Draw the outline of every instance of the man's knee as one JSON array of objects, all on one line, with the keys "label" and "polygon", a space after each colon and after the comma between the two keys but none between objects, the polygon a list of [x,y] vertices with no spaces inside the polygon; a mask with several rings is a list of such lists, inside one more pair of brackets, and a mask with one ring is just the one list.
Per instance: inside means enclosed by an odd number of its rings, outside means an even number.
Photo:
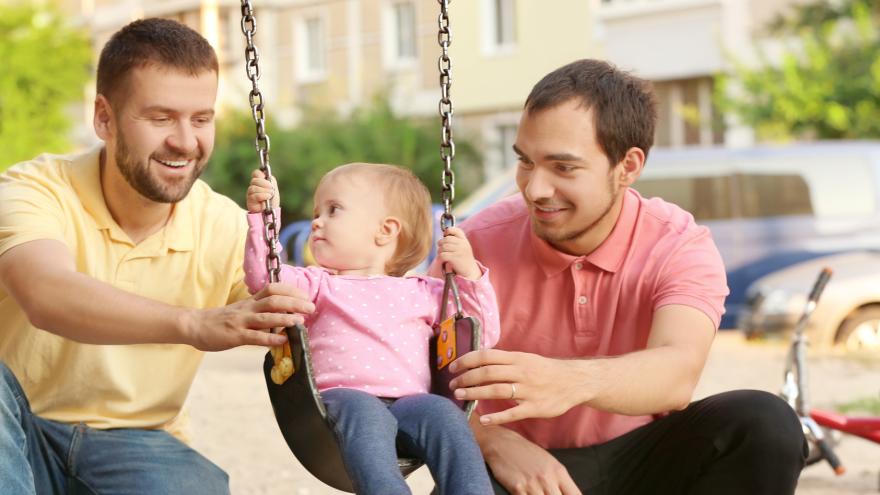
[{"label": "man's knee", "polygon": [[228,476],[222,469],[196,451],[165,432],[157,430],[122,429],[100,430],[85,428],[79,440],[76,456],[78,461],[77,476],[96,493],[128,493],[134,491],[139,493],[186,494],[229,494]]},{"label": "man's knee", "polygon": [[164,469],[157,469],[152,472],[145,472],[133,473],[133,478],[138,479],[139,490],[144,489],[143,493],[156,493],[196,495],[223,495],[229,493],[229,479],[227,473],[206,459],[200,458],[180,460],[180,465],[173,467],[164,466]]},{"label": "man's knee", "polygon": [[741,390],[725,393],[728,398],[730,411],[734,415],[734,419],[757,431],[780,431],[787,434],[793,431],[801,431],[800,422],[794,410],[783,400],[777,396],[767,392],[755,390]]},{"label": "man's knee", "polygon": [[751,447],[766,453],[772,453],[781,460],[789,460],[795,463],[802,463],[805,455],[806,444],[799,418],[791,407],[780,398],[767,392],[754,390],[740,390],[718,395],[723,401],[728,415],[727,419],[740,435]]}]

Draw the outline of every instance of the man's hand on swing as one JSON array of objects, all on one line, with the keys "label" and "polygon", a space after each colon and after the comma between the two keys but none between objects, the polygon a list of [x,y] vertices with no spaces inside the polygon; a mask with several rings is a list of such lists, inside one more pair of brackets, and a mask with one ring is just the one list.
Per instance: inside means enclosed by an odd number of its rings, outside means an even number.
[{"label": "man's hand on swing", "polygon": [[478,280],[483,273],[475,260],[471,246],[463,230],[455,227],[450,227],[445,230],[444,237],[438,241],[437,254],[437,258],[444,264],[449,264],[453,272],[460,276],[472,280]]},{"label": "man's hand on swing", "polygon": [[252,172],[252,178],[249,186],[247,190],[246,203],[248,212],[253,213],[259,213],[264,210],[266,201],[271,199],[273,208],[278,208],[280,205],[280,200],[277,188],[277,183],[274,176],[271,183],[265,177],[264,173],[261,170],[257,169]]},{"label": "man's hand on swing", "polygon": [[276,346],[284,344],[287,340],[286,335],[272,333],[272,329],[287,327],[304,322],[303,314],[314,312],[314,305],[299,289],[279,283],[269,285],[249,298],[223,307],[190,311],[183,326],[189,344],[203,351],[220,351],[243,345]]},{"label": "man's hand on swing", "polygon": [[450,365],[450,371],[459,375],[449,383],[456,398],[462,400],[482,400],[491,399],[512,401],[514,406],[496,413],[483,415],[479,419],[483,425],[498,425],[528,418],[552,418],[563,414],[581,402],[582,393],[575,377],[575,361],[570,360],[547,358],[536,354],[489,349],[471,352],[462,356]]}]

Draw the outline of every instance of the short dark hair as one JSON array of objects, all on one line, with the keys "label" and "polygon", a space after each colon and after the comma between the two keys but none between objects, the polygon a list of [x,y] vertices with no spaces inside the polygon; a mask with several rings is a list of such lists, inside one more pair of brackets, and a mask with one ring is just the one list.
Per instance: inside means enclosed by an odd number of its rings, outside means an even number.
[{"label": "short dark hair", "polygon": [[584,108],[593,110],[597,141],[613,165],[621,161],[630,147],[638,147],[647,155],[653,143],[656,118],[656,106],[652,85],[647,81],[627,73],[604,61],[589,59],[583,59],[571,63],[549,73],[534,86],[525,103],[525,111],[531,114],[576,99]]},{"label": "short dark hair", "polygon": [[173,20],[154,18],[133,21],[114,34],[101,51],[97,71],[97,93],[105,96],[112,103],[114,94],[118,94],[125,85],[132,70],[152,64],[163,67],[173,68],[194,76],[206,71],[220,72],[215,51],[203,36],[189,27]]}]

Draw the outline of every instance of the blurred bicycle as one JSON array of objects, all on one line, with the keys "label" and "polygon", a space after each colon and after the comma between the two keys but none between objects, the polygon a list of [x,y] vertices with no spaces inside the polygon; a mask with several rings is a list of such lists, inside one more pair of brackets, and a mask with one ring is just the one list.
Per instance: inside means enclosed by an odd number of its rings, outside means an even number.
[{"label": "blurred bicycle", "polygon": [[805,434],[810,444],[810,452],[807,459],[807,466],[826,460],[837,475],[843,474],[846,470],[833,448],[828,433],[834,431],[855,435],[880,445],[880,417],[856,417],[823,410],[810,408],[806,355],[807,338],[803,334],[810,316],[815,309],[821,295],[832,274],[830,269],[824,268],[820,273],[810,293],[802,313],[795,327],[791,345],[785,363],[784,382],[780,396],[791,405],[799,417]]}]

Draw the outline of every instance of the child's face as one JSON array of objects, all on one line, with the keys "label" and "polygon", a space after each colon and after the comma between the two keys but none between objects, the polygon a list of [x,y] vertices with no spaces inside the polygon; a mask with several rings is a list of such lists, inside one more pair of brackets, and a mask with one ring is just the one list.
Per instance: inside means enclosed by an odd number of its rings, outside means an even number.
[{"label": "child's face", "polygon": [[377,243],[377,236],[381,233],[382,224],[387,215],[386,208],[380,191],[365,177],[355,174],[348,174],[329,178],[321,183],[315,194],[314,201],[314,215],[309,243],[311,251],[317,263],[323,267],[339,271],[355,271],[375,269],[384,270],[386,251],[381,249]]}]

